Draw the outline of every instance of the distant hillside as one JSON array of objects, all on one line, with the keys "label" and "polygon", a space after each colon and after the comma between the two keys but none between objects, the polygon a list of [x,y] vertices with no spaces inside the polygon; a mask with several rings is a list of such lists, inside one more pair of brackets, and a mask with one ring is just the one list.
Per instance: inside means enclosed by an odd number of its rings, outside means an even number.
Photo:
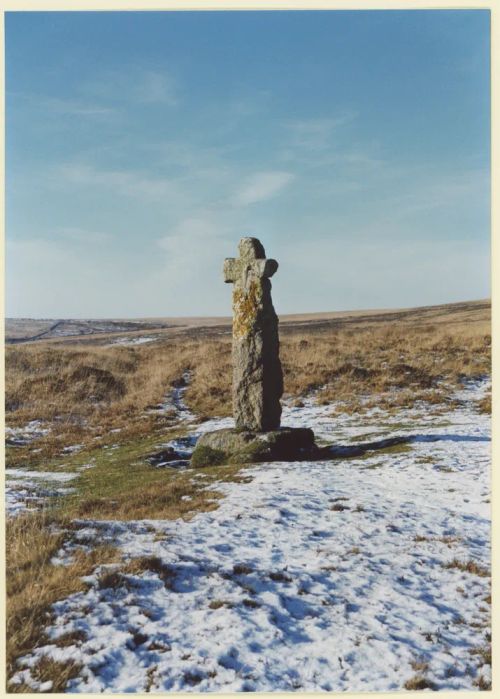
[{"label": "distant hillside", "polygon": [[[186,334],[190,336],[230,332],[231,317],[166,317],[164,318],[124,319],[19,319],[7,318],[5,324],[5,342],[11,344],[45,340],[60,341],[79,341],[102,342],[118,338],[130,338],[139,337],[145,332],[155,337]],[[491,300],[479,300],[404,309],[364,310],[280,315],[280,326],[282,331],[287,332],[306,328],[311,331],[338,327],[372,325],[394,321],[399,323],[426,322],[433,324],[450,323],[491,322]]]}]

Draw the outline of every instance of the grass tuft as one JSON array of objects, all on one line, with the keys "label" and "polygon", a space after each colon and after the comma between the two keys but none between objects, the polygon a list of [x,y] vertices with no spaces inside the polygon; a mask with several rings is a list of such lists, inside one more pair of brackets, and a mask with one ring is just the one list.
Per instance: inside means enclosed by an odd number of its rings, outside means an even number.
[{"label": "grass tuft", "polygon": [[477,686],[480,691],[491,691],[492,687],[492,684],[490,680],[486,679],[483,675],[479,675],[479,677],[473,681],[474,686]]},{"label": "grass tuft", "polygon": [[487,645],[473,648],[469,650],[469,654],[479,656],[483,664],[492,665],[492,658],[491,645],[489,644]]},{"label": "grass tuft", "polygon": [[[44,629],[52,620],[51,605],[73,593],[87,589],[80,577],[90,574],[98,564],[111,562],[120,558],[115,548],[108,546],[100,546],[88,553],[77,550],[70,565],[54,565],[51,560],[60,550],[63,544],[71,538],[71,530],[65,527],[67,522],[45,512],[22,515],[6,521],[6,566],[9,573],[7,580],[7,674],[9,678],[17,671],[17,659],[45,641]],[[55,664],[44,664],[44,677]],[[63,680],[54,675],[55,686],[60,687]]]},{"label": "grass tuft", "polygon": [[233,566],[233,574],[236,575],[247,575],[252,573],[253,569],[247,565],[243,564],[237,564]]},{"label": "grass tuft", "polygon": [[77,677],[83,666],[79,663],[71,660],[65,661],[56,661],[44,655],[32,669],[31,673],[34,679],[40,682],[51,682],[50,693],[59,693],[64,692],[69,681]]},{"label": "grass tuft", "polygon": [[156,556],[143,556],[137,558],[131,559],[122,570],[125,574],[132,575],[140,575],[146,571],[154,573],[162,580],[166,587],[171,589],[175,576],[175,571],[168,565],[162,562],[160,558]]},{"label": "grass tuft", "polygon": [[418,691],[428,689],[435,690],[436,688],[434,684],[429,680],[423,676],[418,674],[405,682],[404,688],[408,690],[414,690]]},{"label": "grass tuft", "polygon": [[443,565],[444,568],[451,569],[457,569],[464,572],[467,572],[480,577],[489,577],[490,573],[489,570],[472,560],[466,561],[462,561],[456,558],[453,559],[453,560]]},{"label": "grass tuft", "polygon": [[55,645],[61,648],[76,645],[78,645],[87,639],[86,633],[82,630],[76,630],[74,631],[65,633],[58,637],[55,641]]},{"label": "grass tuft", "polygon": [[191,460],[191,466],[195,468],[217,465],[223,464],[226,460],[226,455],[224,451],[207,446],[202,445],[196,449]]}]

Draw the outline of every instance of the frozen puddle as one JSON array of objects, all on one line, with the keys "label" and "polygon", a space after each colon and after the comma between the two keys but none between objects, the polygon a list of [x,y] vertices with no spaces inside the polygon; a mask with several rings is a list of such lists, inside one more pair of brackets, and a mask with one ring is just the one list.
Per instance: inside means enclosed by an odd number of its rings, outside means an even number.
[{"label": "frozen puddle", "polygon": [[[86,579],[90,588],[55,604],[55,624],[46,631],[53,641],[29,654],[15,679],[40,690],[29,669],[44,655],[58,661],[73,660],[83,666],[79,676],[68,683],[69,692],[192,691],[390,691],[402,689],[407,681],[418,676],[439,690],[475,689],[478,678],[490,679],[490,667],[481,661],[490,628],[489,586],[490,548],[490,417],[476,413],[471,401],[479,398],[484,385],[470,386],[467,401],[458,409],[437,418],[437,426],[418,407],[395,417],[400,431],[438,439],[432,442],[422,437],[401,450],[375,451],[362,457],[320,462],[274,463],[244,469],[245,482],[217,484],[225,496],[217,510],[199,514],[190,521],[81,522],[83,538],[118,544],[127,558],[154,557],[141,573],[105,577],[102,569]],[[389,416],[330,418],[331,410],[312,406],[285,411],[285,424],[308,424],[326,438],[344,443],[376,432],[376,418],[386,430]],[[83,640],[58,648],[57,637],[78,631]]]}]

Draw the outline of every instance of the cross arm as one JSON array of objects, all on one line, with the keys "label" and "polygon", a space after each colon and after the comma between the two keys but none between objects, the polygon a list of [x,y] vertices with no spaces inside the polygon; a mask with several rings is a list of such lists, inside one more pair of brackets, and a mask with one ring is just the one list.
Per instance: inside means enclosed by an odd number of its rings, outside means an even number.
[{"label": "cross arm", "polygon": [[238,274],[239,268],[238,261],[234,258],[226,258],[224,262],[223,269],[224,283],[232,283],[236,281]]},{"label": "cross arm", "polygon": [[257,260],[255,265],[258,265],[259,275],[261,277],[267,277],[268,278],[274,275],[278,268],[278,262],[273,259],[265,259],[261,260]]}]

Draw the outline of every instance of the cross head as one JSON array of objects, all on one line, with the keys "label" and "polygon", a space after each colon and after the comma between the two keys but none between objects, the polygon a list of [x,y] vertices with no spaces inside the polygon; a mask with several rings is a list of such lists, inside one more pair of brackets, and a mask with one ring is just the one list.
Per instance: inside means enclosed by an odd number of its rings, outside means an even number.
[{"label": "cross head", "polygon": [[238,247],[240,258],[226,258],[223,266],[224,280],[227,283],[235,283],[240,282],[244,284],[249,274],[254,277],[259,278],[268,278],[274,275],[278,268],[278,262],[273,259],[266,259],[264,248],[258,239],[250,237],[246,237],[241,239]]}]

